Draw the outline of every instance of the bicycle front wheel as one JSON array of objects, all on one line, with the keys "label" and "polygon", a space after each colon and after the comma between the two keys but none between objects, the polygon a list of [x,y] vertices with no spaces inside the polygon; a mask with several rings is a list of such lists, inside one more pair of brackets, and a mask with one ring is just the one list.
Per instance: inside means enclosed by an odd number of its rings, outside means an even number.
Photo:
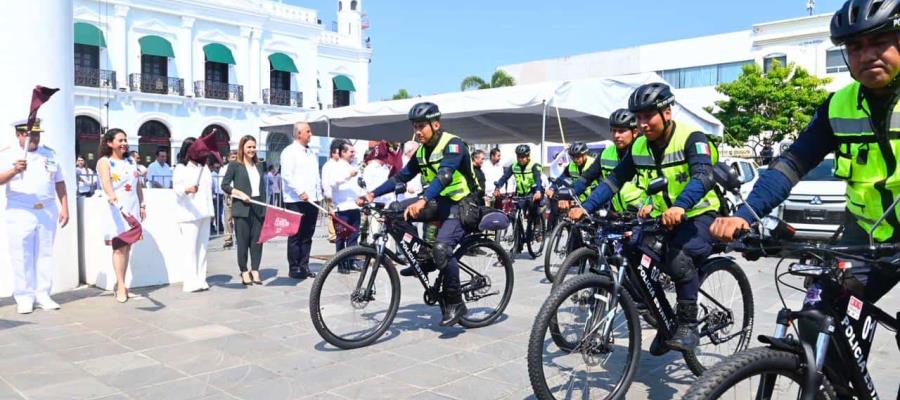
[{"label": "bicycle front wheel", "polygon": [[[542,306],[535,320],[529,340],[527,358],[529,377],[535,396],[539,399],[611,399],[624,397],[633,379],[638,363],[641,345],[640,321],[636,309],[627,292],[621,291],[617,300],[611,297],[612,283],[609,278],[601,275],[587,274],[569,279],[552,292]],[[562,330],[567,336],[567,342],[576,344],[572,349],[557,348],[554,340],[548,337],[549,321],[563,314],[572,314],[571,318],[559,318]]]},{"label": "bicycle front wheel", "polygon": [[546,250],[544,254],[544,270],[545,276],[549,282],[553,283],[557,271],[562,263],[565,259],[570,249],[568,248],[571,234],[572,234],[572,224],[567,221],[559,221],[548,238]]},{"label": "bicycle front wheel", "polygon": [[[799,355],[784,351],[767,348],[755,348],[737,354],[720,363],[697,380],[690,388],[684,398],[692,400],[737,399],[801,399],[804,370]],[[822,383],[818,390],[817,399],[828,400],[836,398],[834,390],[827,378],[823,377]]]},{"label": "bicycle front wheel", "polygon": [[378,263],[376,249],[364,246],[353,246],[338,252],[319,273],[311,289],[310,298],[310,312],[314,328],[325,341],[341,349],[352,349],[366,346],[377,340],[389,327],[397,313],[400,296],[400,285],[398,273],[386,258],[382,264]]},{"label": "bicycle front wheel", "polygon": [[538,212],[536,216],[532,216],[531,220],[529,223],[529,230],[526,243],[529,255],[534,259],[538,258],[542,254],[545,240],[547,220],[543,216],[543,212]]}]

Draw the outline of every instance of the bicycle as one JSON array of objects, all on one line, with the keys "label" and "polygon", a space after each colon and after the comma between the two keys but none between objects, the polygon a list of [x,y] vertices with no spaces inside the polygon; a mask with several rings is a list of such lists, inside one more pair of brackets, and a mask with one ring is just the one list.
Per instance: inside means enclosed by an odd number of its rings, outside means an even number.
[{"label": "bicycle", "polygon": [[[382,222],[380,231],[373,233],[372,245],[358,245],[341,250],[322,269],[311,288],[310,311],[314,328],[325,341],[341,349],[352,349],[366,346],[376,341],[390,326],[398,312],[400,296],[400,283],[395,264],[412,266],[424,290],[423,299],[425,304],[433,306],[441,301],[440,285],[441,277],[440,272],[433,284],[429,281],[427,263],[431,263],[432,245],[419,237],[414,227],[403,219],[403,210],[397,202],[386,208],[379,204],[368,204],[360,210]],[[512,261],[506,251],[481,233],[469,233],[462,239],[452,255],[458,260],[460,271],[461,293],[469,311],[459,322],[464,328],[476,328],[490,325],[499,318],[510,301],[513,287]],[[393,238],[406,262],[386,246],[389,237]],[[353,262],[358,268],[339,270],[338,266]]]},{"label": "bicycle", "polygon": [[[660,344],[651,354],[660,355],[668,351],[662,343],[675,333],[675,314],[662,282],[658,265],[662,260],[665,230],[657,220],[611,221],[592,217],[591,223],[599,227],[593,241],[594,261],[587,266],[589,272],[565,280],[559,279],[562,267],[554,283],[560,282],[543,304],[535,320],[529,340],[527,360],[530,380],[536,397],[540,399],[553,399],[560,390],[565,398],[584,397],[594,398],[596,391],[607,391],[599,398],[619,398],[627,392],[638,366],[641,344],[641,327],[635,299],[645,304],[648,312],[656,321]],[[694,351],[682,353],[688,367],[694,375],[700,375],[724,355],[733,354],[748,347],[753,324],[753,299],[749,282],[740,267],[728,257],[713,257],[698,269],[701,276],[699,328],[700,344]],[[666,184],[653,183],[647,193],[654,193]],[[568,320],[560,317],[570,310],[579,315]],[[544,369],[558,366],[563,372],[547,374]],[[579,362],[586,366],[586,371],[575,371]],[[585,251],[591,247],[585,247],[570,255]],[[728,298],[724,292],[741,298]],[[551,324],[556,324],[556,333],[551,330]],[[591,371],[598,366],[605,371]],[[723,290],[723,283],[731,285]]]},{"label": "bicycle", "polygon": [[[789,225],[772,217],[761,218],[754,214],[756,230],[742,233],[733,247],[751,261],[765,255],[778,254],[781,258],[775,269],[776,288],[783,307],[776,316],[776,328],[773,336],[760,336],[758,340],[768,346],[750,349],[734,355],[716,365],[714,371],[702,377],[691,386],[685,399],[750,398],[834,399],[838,394],[864,400],[880,398],[867,369],[869,353],[878,323],[896,333],[900,327],[900,312],[894,318],[873,304],[856,297],[844,287],[843,282],[854,263],[864,262],[874,269],[896,274],[900,243],[875,244],[870,230],[869,244],[844,246],[830,243],[789,243],[793,230]],[[785,286],[805,293],[808,301],[821,301],[824,307],[797,311],[788,308],[780,287]],[[803,320],[808,321],[815,337],[802,337],[796,325]],[[786,275],[804,277],[804,288],[794,287],[781,279]],[[838,372],[824,362],[831,357],[836,357],[839,365],[848,367]],[[782,264],[788,256],[798,258],[797,262],[790,263],[786,272],[779,273]],[[882,217],[873,225],[873,230],[900,202],[898,197]],[[900,349],[900,333],[896,337]]]},{"label": "bicycle", "polygon": [[543,251],[546,222],[539,207],[533,207],[534,212],[527,219],[525,215],[528,209],[532,208],[533,196],[514,196],[504,193],[501,197],[501,205],[505,202],[504,209],[509,209],[507,214],[511,223],[506,229],[497,232],[496,241],[513,257],[522,251],[523,244],[527,249],[528,253],[533,259],[539,257]]}]

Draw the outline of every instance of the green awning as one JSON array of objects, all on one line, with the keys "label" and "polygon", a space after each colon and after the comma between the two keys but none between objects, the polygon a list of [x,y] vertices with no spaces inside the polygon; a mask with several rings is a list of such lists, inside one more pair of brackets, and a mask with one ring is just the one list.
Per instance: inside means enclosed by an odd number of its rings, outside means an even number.
[{"label": "green awning", "polygon": [[274,53],[269,56],[270,64],[272,69],[285,72],[297,73],[299,72],[297,68],[292,59],[288,56],[282,53]]},{"label": "green awning", "polygon": [[334,89],[337,90],[351,91],[355,91],[355,87],[351,79],[343,75],[338,75],[333,78]]},{"label": "green awning", "polygon": [[102,31],[95,26],[87,23],[79,23],[74,23],[74,42],[78,44],[94,46],[102,48],[106,48],[106,43]]},{"label": "green awning", "polygon": [[206,57],[206,61],[210,62],[214,62],[235,65],[235,61],[231,52],[226,46],[216,43],[207,44],[203,49]]},{"label": "green awning", "polygon": [[171,58],[175,57],[172,47],[169,41],[161,37],[153,35],[145,36],[139,39],[139,43],[141,48],[141,55],[147,55],[158,56]]}]

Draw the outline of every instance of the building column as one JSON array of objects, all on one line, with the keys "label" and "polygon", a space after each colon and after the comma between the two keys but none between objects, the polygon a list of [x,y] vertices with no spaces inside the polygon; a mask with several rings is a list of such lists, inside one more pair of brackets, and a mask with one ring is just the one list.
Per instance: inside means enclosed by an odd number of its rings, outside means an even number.
[{"label": "building column", "polygon": [[268,80],[268,63],[263,61],[261,53],[261,39],[262,31],[258,28],[253,28],[250,34],[250,50],[249,54],[250,60],[249,64],[250,68],[249,73],[250,77],[249,82],[250,88],[245,92],[245,96],[249,94],[247,101],[254,101],[258,104],[262,104],[261,97],[261,92],[264,87],[268,87],[268,83],[263,83]]},{"label": "building column", "polygon": [[254,61],[250,54],[250,39],[253,32],[253,28],[241,26],[240,29],[240,40],[238,40],[235,71],[237,75],[236,80],[238,84],[244,85],[244,101],[249,102],[256,101],[259,97],[259,93],[254,93],[252,86],[252,82],[251,67]]},{"label": "building column", "polygon": [[107,32],[105,38],[107,42],[111,69],[115,71],[116,75],[117,87],[122,88],[127,87],[128,77],[128,54],[127,50],[128,46],[128,31],[126,26],[127,16],[129,10],[129,6],[117,5],[114,8],[114,14],[109,23],[109,32]]},{"label": "building column", "polygon": [[[193,53],[193,25],[196,18],[188,17],[181,17],[181,26],[177,34],[177,43],[175,51],[176,57],[175,62],[178,67],[177,70],[180,78],[184,79],[185,93],[186,96],[194,96],[193,86],[194,80],[194,69],[195,69]],[[202,73],[196,76],[202,77]]]},{"label": "building column", "polygon": [[[17,37],[0,41],[0,52],[9,60],[22,60],[22,62],[5,62],[0,73],[0,85],[5,93],[0,98],[0,148],[17,145],[10,123],[27,117],[32,91],[36,84],[61,89],[38,111],[45,131],[41,138],[41,144],[55,150],[57,161],[65,178],[68,195],[69,222],[67,226],[58,230],[54,245],[55,267],[52,290],[56,292],[74,289],[79,284],[79,263],[72,260],[79,260],[79,225],[76,202],[77,192],[74,173],[75,148],[73,92],[74,66],[73,4],[69,1],[45,0],[6,2],[0,15],[0,24],[6,32],[18,33]],[[12,291],[11,272],[8,257],[2,256],[0,262],[0,297],[9,296]],[[5,190],[0,190],[0,254],[9,254],[5,222],[6,205]]]}]

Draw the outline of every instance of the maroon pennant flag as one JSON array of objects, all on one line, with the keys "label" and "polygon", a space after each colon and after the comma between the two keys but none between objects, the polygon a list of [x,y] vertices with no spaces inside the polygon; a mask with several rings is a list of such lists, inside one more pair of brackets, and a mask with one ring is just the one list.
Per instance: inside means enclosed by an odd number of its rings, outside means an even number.
[{"label": "maroon pennant flag", "polygon": [[358,232],[357,228],[351,225],[339,217],[333,212],[330,216],[335,224],[334,225],[336,236],[343,240],[347,239],[354,233]]},{"label": "maroon pennant flag", "polygon": [[142,239],[142,226],[135,216],[120,211],[122,215],[131,228],[110,239],[110,243],[116,247],[122,245],[130,245]]},{"label": "maroon pennant flag", "polygon": [[216,142],[216,138],[217,128],[213,128],[213,130],[208,134],[199,138],[189,147],[187,155],[188,159],[202,165],[206,164],[210,155],[214,156],[221,165],[222,159],[217,149]]},{"label": "maroon pennant flag", "polygon": [[57,88],[48,88],[37,84],[33,90],[30,108],[27,123],[27,131],[30,136],[32,128],[37,118],[38,109],[55,93],[60,90]]},{"label": "maroon pennant flag", "polygon": [[277,236],[291,236],[297,233],[300,227],[302,214],[287,211],[280,208],[268,206],[266,210],[266,213],[262,228],[259,236],[258,243],[261,244]]}]

